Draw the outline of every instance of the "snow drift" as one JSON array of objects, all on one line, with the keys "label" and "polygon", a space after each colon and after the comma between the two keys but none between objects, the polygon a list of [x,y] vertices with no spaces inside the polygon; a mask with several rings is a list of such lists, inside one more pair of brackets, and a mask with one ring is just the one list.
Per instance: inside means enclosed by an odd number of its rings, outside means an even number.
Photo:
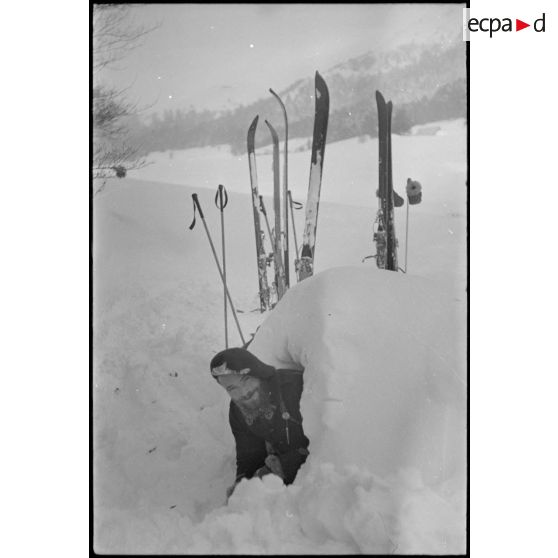
[{"label": "snow drift", "polygon": [[[463,302],[445,294],[435,282],[369,267],[331,269],[293,287],[262,324],[249,348],[262,359],[277,366],[303,366],[305,386],[301,403],[305,429],[311,441],[310,456],[293,485],[285,488],[277,477],[242,481],[227,506],[216,508],[199,521],[194,514],[180,516],[153,508],[148,519],[126,518],[124,549],[139,551],[206,553],[462,553],[465,549],[465,497],[466,431],[465,340]],[[209,467],[210,476],[224,475],[223,464],[233,470],[232,458],[219,464],[219,451],[228,454],[234,446],[206,448],[205,433],[200,433],[196,445],[200,467]],[[224,402],[214,418],[226,422]]]},{"label": "snow drift", "polygon": [[[329,146],[322,192],[353,193],[349,205],[321,202],[315,276],[293,287],[271,313],[251,312],[258,304],[252,208],[246,181],[247,163],[243,160],[236,174],[214,177],[247,193],[230,190],[226,216],[228,284],[247,340],[260,325],[250,348],[269,363],[304,366],[305,387],[301,404],[312,453],[292,486],[285,487],[273,477],[241,483],[226,506],[225,490],[234,480],[234,442],[228,423],[228,397],[208,374],[211,356],[223,348],[223,292],[202,226],[187,230],[192,218],[191,194],[197,191],[216,243],[219,235],[219,212],[214,206],[215,190],[160,183],[169,178],[160,167],[156,182],[125,179],[110,184],[94,203],[93,499],[95,551],[102,553],[312,553],[394,552],[439,553],[465,551],[465,317],[466,251],[464,127],[457,122],[446,136],[400,138],[396,145],[401,176],[421,179],[425,191],[423,203],[412,210],[409,263],[413,275],[378,271],[373,260],[360,261],[371,252],[371,222],[376,208],[370,181],[375,143],[340,142]],[[303,189],[308,177],[308,153],[289,161],[294,181]],[[232,345],[240,343],[231,319],[229,330]],[[369,205],[359,204],[358,192],[368,192]],[[303,212],[296,212],[297,230],[302,230]],[[404,217],[397,213],[398,233],[403,230]],[[258,160],[260,173],[265,179],[267,164]],[[191,169],[179,173],[190,181]],[[362,172],[346,176],[356,165]]]},{"label": "snow drift", "polygon": [[305,386],[301,405],[307,434],[311,441],[311,455],[295,484],[302,487],[296,507],[303,533],[317,541],[329,540],[346,543],[351,552],[464,553],[465,513],[466,419],[465,322],[462,302],[442,292],[439,285],[419,278],[368,268],[337,268],[320,274],[292,288],[261,327],[249,349],[265,361],[280,367],[304,367]]},{"label": "snow drift", "polygon": [[309,460],[301,469],[293,486],[286,487],[275,477],[242,481],[227,505],[212,512],[196,525],[186,519],[179,524],[180,538],[176,540],[175,551],[197,553],[403,553],[426,554],[465,552],[465,517],[466,411],[464,327],[461,301],[446,297],[437,284],[417,278],[369,268],[339,268],[324,272],[292,288],[261,326],[249,348],[262,359],[277,366],[304,367],[305,387],[301,404],[305,429],[311,441]]},{"label": "snow drift", "polygon": [[446,297],[437,284],[415,277],[368,268],[334,268],[300,284],[290,290],[260,328],[250,348],[261,359],[278,367],[303,367],[305,386],[302,402],[305,427],[312,440],[312,451],[338,466],[347,464],[369,467],[378,474],[386,474],[403,467],[417,467],[427,483],[445,481],[459,469],[463,473],[465,441],[466,378],[465,329],[460,301]]}]

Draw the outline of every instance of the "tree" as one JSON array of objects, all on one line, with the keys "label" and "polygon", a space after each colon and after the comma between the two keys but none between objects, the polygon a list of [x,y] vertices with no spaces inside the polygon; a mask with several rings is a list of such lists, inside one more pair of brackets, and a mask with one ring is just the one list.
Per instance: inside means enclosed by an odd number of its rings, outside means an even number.
[{"label": "tree", "polygon": [[407,110],[403,107],[397,107],[394,112],[393,118],[392,129],[393,133],[400,134],[404,134],[408,132],[413,125],[411,118],[409,115]]},{"label": "tree", "polygon": [[118,90],[104,83],[102,77],[102,71],[107,68],[117,68],[117,64],[132,50],[138,46],[146,35],[156,27],[135,26],[130,17],[129,5],[120,4],[95,4],[93,8],[93,130],[93,174],[95,194],[103,190],[109,177],[123,178],[130,169],[139,168],[145,164],[145,160],[139,156],[140,148],[130,137],[129,122],[136,116],[137,108],[134,104],[127,101],[125,97],[126,90]]}]

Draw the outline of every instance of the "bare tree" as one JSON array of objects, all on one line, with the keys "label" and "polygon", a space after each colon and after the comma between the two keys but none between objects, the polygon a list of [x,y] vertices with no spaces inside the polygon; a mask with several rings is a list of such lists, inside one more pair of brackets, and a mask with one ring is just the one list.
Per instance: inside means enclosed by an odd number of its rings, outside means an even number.
[{"label": "bare tree", "polygon": [[127,121],[137,113],[137,106],[125,99],[126,90],[118,90],[102,82],[102,70],[109,68],[118,69],[118,63],[122,61],[129,52],[140,45],[145,36],[155,28],[135,25],[130,16],[130,6],[125,4],[95,4],[93,14],[93,76],[94,80],[93,93],[93,171],[95,195],[104,189],[108,178],[115,177],[124,178],[129,170],[140,168],[146,164],[144,159],[139,156],[140,147],[131,140]]}]

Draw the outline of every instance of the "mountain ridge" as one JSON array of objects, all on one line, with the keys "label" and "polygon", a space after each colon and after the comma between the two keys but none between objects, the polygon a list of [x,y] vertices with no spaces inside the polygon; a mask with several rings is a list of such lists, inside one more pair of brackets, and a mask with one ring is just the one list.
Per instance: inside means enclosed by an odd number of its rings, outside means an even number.
[{"label": "mountain ridge", "polygon": [[[393,133],[407,133],[413,125],[439,120],[466,117],[466,63],[464,43],[457,36],[453,39],[435,43],[420,43],[410,42],[390,50],[372,50],[335,65],[320,73],[326,81],[330,94],[330,113],[328,141],[336,141],[353,137],[376,136],[377,120],[374,92],[379,90],[394,103]],[[165,111],[164,116],[154,115],[149,123],[136,123],[134,134],[137,141],[142,144],[145,153],[211,145],[229,144],[233,153],[242,155],[246,150],[246,132],[250,123],[257,114],[273,123],[280,136],[284,134],[283,118],[278,102],[271,96],[227,111]],[[311,137],[314,117],[314,75],[304,79],[298,79],[278,93],[285,104],[289,118],[289,138]],[[255,141],[258,146],[270,144],[269,134],[258,134]]]}]

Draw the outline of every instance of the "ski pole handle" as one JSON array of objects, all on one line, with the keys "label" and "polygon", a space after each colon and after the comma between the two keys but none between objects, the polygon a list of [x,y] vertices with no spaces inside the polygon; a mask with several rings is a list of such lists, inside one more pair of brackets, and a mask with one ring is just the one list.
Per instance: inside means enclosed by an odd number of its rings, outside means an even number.
[{"label": "ski pole handle", "polygon": [[220,184],[218,187],[218,190],[215,197],[215,204],[220,211],[222,212],[227,205],[228,203],[228,195],[224,186]]},{"label": "ski pole handle", "polygon": [[193,195],[192,193],[192,198],[194,202],[195,206],[199,212],[201,218],[204,219],[204,217],[203,212],[199,203],[198,196],[195,192]]},{"label": "ski pole handle", "polygon": [[192,194],[192,198],[194,203],[194,211],[193,220],[189,227],[190,230],[193,230],[196,224],[196,210],[198,210],[201,218],[204,220],[204,216],[196,193]]}]

